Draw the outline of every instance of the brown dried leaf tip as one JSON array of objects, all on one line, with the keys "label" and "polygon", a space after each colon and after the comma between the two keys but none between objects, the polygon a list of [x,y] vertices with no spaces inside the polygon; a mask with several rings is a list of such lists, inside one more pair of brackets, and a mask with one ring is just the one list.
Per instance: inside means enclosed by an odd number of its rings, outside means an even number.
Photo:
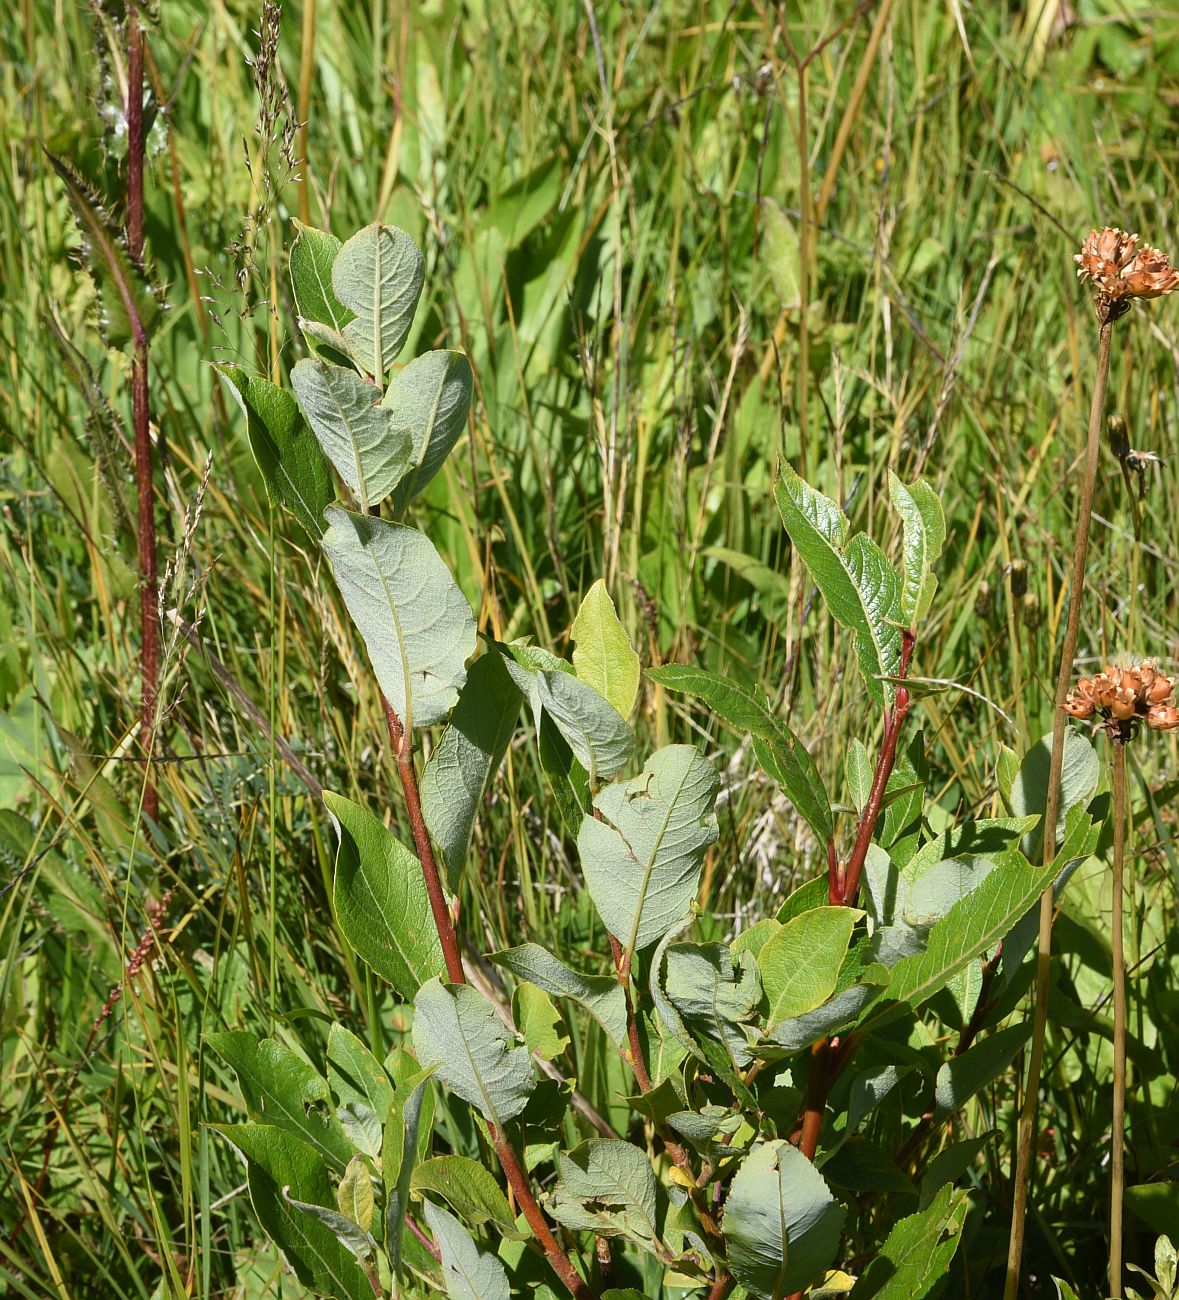
[{"label": "brown dried leaf tip", "polygon": [[1074,255],[1079,279],[1091,281],[1095,287],[1098,312],[1103,319],[1112,319],[1126,310],[1130,298],[1156,298],[1170,293],[1179,287],[1179,270],[1172,266],[1164,253],[1148,245],[1138,245],[1139,235],[1108,227],[1101,230],[1092,230],[1085,240],[1080,253]]},{"label": "brown dried leaf tip", "polygon": [[1100,719],[1099,723],[1113,740],[1129,740],[1141,724],[1160,731],[1179,730],[1179,710],[1174,701],[1174,681],[1159,672],[1155,661],[1148,660],[1132,666],[1107,665],[1102,672],[1090,679],[1081,678],[1065,701],[1064,710],[1073,717],[1081,720]]}]

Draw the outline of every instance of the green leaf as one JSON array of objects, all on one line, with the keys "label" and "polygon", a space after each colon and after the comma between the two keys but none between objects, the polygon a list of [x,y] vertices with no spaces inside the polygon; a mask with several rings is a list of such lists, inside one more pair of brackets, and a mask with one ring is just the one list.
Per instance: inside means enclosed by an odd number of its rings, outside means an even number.
[{"label": "green leaf", "polygon": [[342,1300],[372,1300],[372,1289],[353,1252],[340,1241],[333,1230],[286,1199],[289,1194],[303,1205],[327,1208],[334,1199],[325,1163],[313,1148],[287,1131],[270,1125],[253,1123],[237,1125],[209,1125],[235,1147],[246,1162],[248,1188],[253,1209],[264,1229],[283,1252],[300,1282],[320,1295]]},{"label": "green leaf", "polygon": [[992,1129],[974,1138],[964,1140],[943,1148],[925,1167],[920,1186],[920,1207],[923,1211],[930,1205],[937,1194],[944,1187],[957,1181],[971,1166],[984,1146],[994,1139],[997,1131]]},{"label": "green leaf", "polygon": [[967,1194],[945,1186],[926,1209],[895,1222],[877,1255],[869,1264],[851,1292],[851,1300],[920,1300],[942,1285],[959,1245],[968,1205]]},{"label": "green leaf", "polygon": [[423,1204],[424,1217],[440,1252],[446,1292],[450,1300],[510,1300],[508,1281],[503,1265],[495,1256],[479,1251],[470,1234],[460,1221],[446,1211],[427,1200]]},{"label": "green leaf", "polygon": [[409,434],[412,444],[409,470],[394,492],[394,508],[399,515],[411,500],[422,492],[440,470],[448,455],[466,429],[472,391],[472,372],[466,356],[458,351],[439,350],[427,352],[415,358],[393,377],[382,403],[391,412],[395,429]]},{"label": "green leaf", "polygon": [[385,1071],[362,1041],[340,1024],[334,1022],[329,1029],[327,1053],[328,1079],[333,1093],[341,1103],[363,1103],[382,1121],[387,1115],[394,1096],[394,1090]]},{"label": "green leaf", "polygon": [[945,538],[945,520],[940,501],[932,488],[920,478],[907,487],[890,469],[888,477],[891,500],[903,520],[903,580],[901,594],[901,611],[903,620],[911,628],[927,614],[938,583],[931,570],[940,555]]},{"label": "green leaf", "polygon": [[358,1225],[346,1214],[339,1210],[304,1201],[290,1195],[288,1187],[282,1187],[281,1191],[284,1201],[291,1207],[315,1220],[334,1235],[339,1243],[346,1248],[361,1265],[376,1257],[376,1242],[369,1232]]},{"label": "green leaf", "polygon": [[[678,943],[667,947],[665,971],[662,975],[663,991],[691,1036],[690,1047],[704,1039],[719,1048],[728,1070],[735,1071],[747,1067],[752,1057],[745,1025],[750,1022],[761,999],[761,982],[754,958],[733,960],[728,947],[721,943],[696,944]],[[668,1026],[676,1033],[677,1025]]]},{"label": "green leaf", "polygon": [[420,788],[423,816],[445,866],[451,889],[458,892],[477,812],[504,757],[517,723],[521,698],[498,653],[489,652],[477,659],[471,668],[448,725],[422,773]]},{"label": "green leaf", "polygon": [[821,906],[801,913],[790,920],[761,948],[757,958],[769,1007],[767,1026],[771,1032],[780,1024],[818,1008],[834,993],[840,969],[848,949],[855,923],[864,914],[853,907]]},{"label": "green leaf", "polygon": [[850,797],[857,814],[862,815],[867,804],[874,778],[874,765],[863,742],[857,737],[852,737],[849,742],[845,760],[845,774]]},{"label": "green leaf", "polygon": [[424,281],[424,262],[421,252],[405,231],[373,222],[347,240],[338,253],[332,267],[332,287],[339,302],[357,315],[342,328],[352,356],[363,371],[381,381],[401,350],[414,315]]},{"label": "green leaf", "polygon": [[340,837],[332,899],[339,924],[349,943],[370,967],[393,986],[405,1001],[412,999],[424,981],[444,970],[444,960],[420,863],[370,811],[340,795],[324,791],[324,801],[336,821]]},{"label": "green leaf", "polygon": [[822,1176],[808,1158],[786,1141],[777,1140],[757,1145],[743,1161],[731,1185],[721,1229],[728,1244],[730,1270],[739,1283],[757,1300],[779,1300],[819,1278],[836,1255],[845,1211],[834,1200]]},{"label": "green leaf", "polygon": [[530,1052],[550,1062],[560,1055],[571,1045],[560,1016],[547,991],[525,980],[516,987],[512,1002],[513,1018]]},{"label": "green leaf", "polygon": [[764,227],[762,255],[781,311],[795,311],[801,307],[801,255],[799,237],[794,224],[775,200],[765,197],[760,203]]},{"label": "green leaf", "polygon": [[95,284],[99,305],[99,326],[108,347],[121,348],[140,339],[147,342],[161,314],[161,305],[149,284],[144,270],[133,261],[118,224],[102,203],[97,193],[73,166],[45,150],[47,159],[63,183],[81,235],[83,260]]},{"label": "green leaf", "polygon": [[329,233],[304,225],[296,220],[297,234],[289,253],[289,271],[300,327],[308,338],[310,346],[315,350],[317,340],[307,332],[307,324],[318,323],[328,328],[340,338],[337,350],[347,355],[347,348],[342,332],[354,314],[339,302],[331,285],[332,267],[342,245],[340,241]]},{"label": "green leaf", "polygon": [[884,1003],[869,1012],[864,1024],[874,1027],[899,1011],[898,1003],[918,1007],[936,993],[981,953],[990,950],[1034,903],[1053,878],[1055,866],[1035,868],[1016,850],[1010,850],[999,859],[996,867],[979,886],[953,906],[948,914],[931,928],[925,951],[901,959],[892,967]]},{"label": "green leaf", "polygon": [[337,1188],[337,1205],[339,1212],[367,1233],[371,1225],[374,1208],[374,1193],[368,1163],[361,1154],[353,1155]]},{"label": "green leaf", "polygon": [[[1097,789],[1100,779],[1100,766],[1094,746],[1080,731],[1071,727],[1065,730],[1056,834],[1057,841],[1065,833],[1068,814],[1074,806],[1087,804]],[[1038,814],[1042,821],[1046,809],[1053,737],[1049,734],[1040,739],[1025,755],[1011,789],[1010,805],[1013,816],[1020,817]],[[1026,856],[1033,861],[1039,860],[1043,852],[1043,826],[1039,825],[1025,837],[1023,848]]]},{"label": "green leaf", "polygon": [[853,632],[860,669],[872,700],[891,708],[894,696],[892,683],[880,679],[898,676],[901,663],[901,633],[896,621],[901,617],[900,581],[878,545],[862,533],[848,541],[849,521],[837,504],[810,487],[787,465],[775,484],[774,492],[783,523],[836,621]]},{"label": "green leaf", "polygon": [[337,1171],[342,1171],[353,1155],[352,1146],[334,1113],[328,1084],[304,1059],[274,1039],[261,1039],[247,1031],[208,1033],[205,1040],[235,1071],[250,1118],[261,1124],[276,1126],[294,1134],[310,1145],[318,1155]]},{"label": "green leaf", "polygon": [[556,1155],[557,1181],[547,1199],[547,1210],[556,1221],[573,1231],[590,1231],[601,1237],[623,1237],[647,1249],[654,1249],[657,1241],[655,1177],[646,1152],[630,1142],[613,1139],[596,1139],[584,1142],[569,1153],[558,1151]]},{"label": "green leaf", "polygon": [[413,1040],[421,1064],[437,1066],[437,1077],[459,1096],[479,1110],[488,1122],[498,1126],[522,1112],[535,1085],[529,1052],[506,1029],[484,997],[468,985],[445,985],[436,979],[424,984],[416,996]]},{"label": "green leaf", "polygon": [[262,378],[249,375],[239,367],[226,365],[217,367],[246,418],[247,435],[253,456],[265,483],[270,501],[282,505],[292,514],[309,538],[318,543],[324,531],[323,512],[335,495],[329,469],[315,437],[303,418],[294,397],[283,389]]},{"label": "green leaf", "polygon": [[410,432],[395,425],[393,413],[381,404],[381,391],[349,368],[328,364],[317,357],[299,361],[291,371],[291,382],[301,408],[324,452],[343,479],[357,495],[363,512],[383,500],[408,471],[412,450]]},{"label": "green leaf", "polygon": [[802,743],[786,724],[776,717],[765,700],[726,679],[701,669],[682,665],[667,665],[647,670],[647,675],[665,688],[680,691],[703,699],[719,719],[740,733],[753,735],[755,754],[766,772],[777,781],[824,846],[833,836],[833,820],[826,791],[813,759]]},{"label": "green leaf", "polygon": [[[513,681],[529,701],[539,737],[544,717],[551,720],[592,783],[616,773],[630,757],[634,742],[632,731],[620,714],[597,690],[579,679],[556,656],[538,655],[533,647],[508,646],[504,663]],[[562,666],[544,666],[551,661]]]},{"label": "green leaf", "polygon": [[527,1238],[531,1231],[521,1232],[517,1227],[505,1194],[492,1174],[486,1167],[468,1158],[456,1155],[443,1155],[426,1160],[415,1168],[411,1182],[412,1191],[443,1197],[461,1218],[477,1226],[490,1221],[500,1234],[509,1238]]},{"label": "green leaf", "polygon": [[537,735],[538,754],[545,779],[567,833],[573,838],[578,834],[583,818],[592,808],[588,775],[576,758],[552,719],[542,713]]},{"label": "green leaf", "polygon": [[428,1142],[432,1126],[433,1102],[427,1086],[434,1070],[429,1069],[404,1076],[397,1083],[393,1102],[384,1127],[381,1155],[382,1175],[386,1193],[385,1232],[386,1248],[395,1276],[401,1275],[402,1242],[411,1184],[421,1136]]},{"label": "green leaf", "polygon": [[570,968],[540,945],[528,943],[523,945],[492,954],[491,960],[508,970],[519,979],[527,981],[555,996],[571,998],[595,1018],[615,1045],[622,1047],[627,1035],[626,999],[616,977],[586,975]]},{"label": "green leaf", "polygon": [[629,781],[613,783],[602,790],[593,801],[602,818],[585,817],[578,838],[579,853],[591,897],[608,930],[625,945],[628,955],[649,946],[685,918],[696,893],[705,852],[720,833],[713,808],[717,787],[716,772],[694,747],[674,744],[654,753],[641,774]]},{"label": "green leaf", "polygon": [[995,862],[989,858],[971,854],[960,856],[932,865],[913,877],[907,870],[903,877],[903,900],[900,904],[900,919],[908,926],[931,926],[947,914],[954,905],[974,891],[995,869]]},{"label": "green leaf", "polygon": [[988,1086],[1004,1072],[1027,1041],[1031,1032],[1030,1024],[1019,1023],[992,1033],[960,1055],[945,1062],[938,1071],[935,1088],[936,1119],[941,1119],[959,1109],[973,1096]]},{"label": "green leaf", "polygon": [[571,628],[571,636],[574,643],[573,662],[578,678],[592,687],[608,701],[624,719],[629,718],[637,699],[640,676],[640,661],[618,616],[603,579],[597,579],[583,599]]},{"label": "green leaf", "polygon": [[471,609],[431,542],[421,533],[406,526],[330,507],[327,512],[329,527],[322,541],[347,607],[366,644],[380,688],[408,734],[412,726],[427,726],[442,720],[453,705],[466,678],[465,664],[476,648],[476,631]]}]

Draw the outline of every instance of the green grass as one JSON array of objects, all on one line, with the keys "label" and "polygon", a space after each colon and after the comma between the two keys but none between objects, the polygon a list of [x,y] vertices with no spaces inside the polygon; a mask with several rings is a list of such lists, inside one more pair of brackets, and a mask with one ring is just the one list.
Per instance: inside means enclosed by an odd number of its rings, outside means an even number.
[{"label": "green grass", "polygon": [[[150,134],[147,243],[170,309],[151,342],[164,607],[177,609],[324,785],[403,815],[375,687],[331,582],[268,506],[240,424],[208,363],[229,358],[269,373],[300,355],[282,256],[298,212],[343,236],[374,218],[404,226],[427,250],[427,287],[406,355],[444,341],[466,349],[477,376],[472,431],[424,499],[429,528],[488,632],[567,649],[566,631],[589,584],[605,575],[645,662],[699,662],[778,697],[837,793],[847,740],[873,726],[842,635],[817,605],[778,525],[769,490],[776,461],[785,457],[895,550],[885,472],[924,473],[942,492],[950,530],[938,601],[914,671],[958,683],[920,701],[937,802],[949,811],[993,808],[997,757],[1046,731],[1097,330],[1069,258],[1090,225],[1118,224],[1176,250],[1179,20],[1098,0],[1077,4],[1083,23],[1043,49],[1023,11],[998,3],[959,7],[897,0],[819,225],[799,220],[821,189],[877,10],[871,5],[808,64],[803,95],[794,59],[835,32],[826,4],[790,5],[787,31],[767,3],[597,4],[597,39],[577,4],[318,5],[303,195],[282,155],[283,107],[259,139],[253,4],[168,0],[149,36],[151,82],[167,105]],[[333,844],[321,810],[197,653],[167,628],[160,832],[139,829],[137,614],[127,359],[103,349],[65,195],[42,144],[117,200],[124,186],[117,89],[122,72],[87,7],[31,1],[4,9],[0,107],[0,796],[1,894],[0,1291],[32,1296],[296,1295],[255,1225],[236,1158],[203,1127],[235,1109],[235,1077],[203,1050],[203,1031],[272,1027],[317,1060],[332,1016],[388,1050],[401,1023],[335,931],[326,898]],[[1052,1272],[1086,1290],[1102,1268],[1110,1066],[1106,868],[1093,860],[1069,888],[1061,930],[1027,1259],[1047,1296]],[[1110,392],[1136,447],[1155,451],[1139,546],[1117,464],[1107,455],[1099,490],[1081,662],[1122,654],[1179,656],[1179,586],[1173,554],[1179,317],[1166,299],[1117,326]],[[1176,741],[1160,738],[1132,753],[1140,869],[1129,951],[1145,1006],[1132,1021],[1129,1181],[1159,1184],[1176,1175]],[[482,822],[462,893],[463,927],[487,951],[530,938],[599,959],[605,947],[524,728]],[[808,830],[701,712],[650,690],[641,708],[640,743],[695,738],[723,758],[722,832],[706,873],[710,906],[735,930],[823,868]],[[976,1183],[958,1294],[994,1295],[1005,1249],[1015,1081],[1008,1073],[969,1114],[972,1133],[999,1128],[967,1176]],[[605,1112],[625,1085],[617,1062],[573,1046],[579,1086]],[[123,969],[163,892],[173,890],[160,950],[133,981]],[[298,97],[302,9],[293,3],[282,19],[281,72]],[[1158,1224],[1130,1215],[1130,1260],[1148,1265]],[[1028,596],[1010,595],[1010,561],[1027,562]]]}]

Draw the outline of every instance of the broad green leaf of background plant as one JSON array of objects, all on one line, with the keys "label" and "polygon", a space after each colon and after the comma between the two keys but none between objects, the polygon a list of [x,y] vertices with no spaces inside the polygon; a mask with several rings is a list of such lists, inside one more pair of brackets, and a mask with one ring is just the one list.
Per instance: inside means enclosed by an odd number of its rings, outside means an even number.
[{"label": "broad green leaf of background plant", "polygon": [[636,702],[641,673],[639,659],[619,618],[604,581],[599,579],[593,583],[583,599],[571,628],[574,647],[572,658],[577,677],[598,691],[624,719],[629,718]]},{"label": "broad green leaf of background plant", "polygon": [[773,713],[765,699],[717,675],[695,667],[682,665],[667,665],[646,670],[648,677],[668,689],[680,691],[702,699],[721,721],[740,733],[752,735],[756,756],[767,773],[776,780],[823,846],[833,835],[833,821],[827,793],[811,755],[793,731]]},{"label": "broad green leaf of background plant", "polygon": [[[312,350],[318,352],[320,342],[317,333],[332,341],[331,346],[344,357],[348,356],[348,346],[343,334],[344,328],[355,315],[337,299],[331,283],[333,264],[342,244],[334,235],[294,221],[298,231],[290,250],[289,271],[299,324]],[[314,329],[315,325],[322,327],[321,332]]]},{"label": "broad green leaf of background plant", "polygon": [[389,410],[396,431],[409,435],[411,448],[408,472],[395,488],[393,499],[395,512],[400,515],[411,500],[425,489],[441,468],[451,450],[466,429],[472,391],[472,372],[466,356],[458,351],[438,350],[424,353],[411,361],[392,378],[383,400],[383,406]]},{"label": "broad green leaf of background plant", "polygon": [[422,1066],[437,1065],[437,1078],[464,1100],[477,1108],[488,1122],[497,1126],[521,1113],[535,1085],[530,1054],[503,1025],[486,999],[469,985],[445,985],[435,978],[422,986],[415,999],[413,1042]]},{"label": "broad green leaf of background plant", "polygon": [[722,1232],[728,1244],[730,1272],[756,1300],[779,1300],[819,1278],[836,1255],[845,1211],[835,1201],[822,1176],[809,1159],[788,1142],[776,1139],[753,1148],[734,1177],[725,1205]]},{"label": "broad green leaf of background plant", "polygon": [[654,1249],[657,1241],[655,1177],[645,1150],[627,1141],[611,1139],[594,1139],[583,1143],[568,1153],[558,1151],[556,1155],[557,1180],[547,1199],[547,1208],[554,1220],[575,1231],[589,1231],[603,1237],[624,1237],[647,1249]]},{"label": "broad green leaf of background plant", "polygon": [[410,466],[412,440],[409,432],[395,424],[393,413],[382,404],[380,390],[349,368],[333,365],[315,357],[298,361],[290,376],[299,404],[321,447],[347,485],[355,492],[363,512],[382,501],[405,475]]},{"label": "broad green leaf of background plant", "polygon": [[489,1169],[474,1160],[458,1155],[442,1155],[426,1160],[414,1169],[410,1186],[415,1193],[426,1193],[445,1199],[462,1219],[477,1226],[490,1221],[500,1234],[512,1238],[525,1238],[531,1235],[529,1229],[522,1232],[518,1229],[504,1192]]},{"label": "broad green leaf of background plant", "polygon": [[943,1284],[951,1262],[958,1249],[969,1203],[967,1193],[945,1186],[926,1209],[895,1222],[877,1256],[868,1265],[851,1292],[851,1300],[921,1300]]},{"label": "broad green leaf of background plant", "polygon": [[855,924],[864,913],[849,907],[821,906],[803,912],[786,922],[760,949],[757,959],[768,1004],[767,1029],[772,1032],[781,1022],[800,1016],[821,1006],[834,992]]},{"label": "broad green leaf of background plant", "polygon": [[[1100,780],[1100,765],[1094,746],[1078,729],[1070,727],[1065,730],[1056,836],[1058,840],[1065,833],[1068,814],[1075,805],[1087,803],[1096,791]],[[1038,814],[1042,820],[1046,808],[1052,744],[1052,737],[1049,733],[1031,747],[1025,755],[1011,788],[1010,799],[1011,813],[1017,817]],[[1037,825],[1025,838],[1023,847],[1026,855],[1035,862],[1043,853],[1043,826]]]},{"label": "broad green leaf of background plant", "polygon": [[491,960],[508,970],[518,978],[528,981],[552,995],[573,999],[595,1018],[615,1044],[621,1048],[627,1034],[626,1005],[624,993],[615,977],[586,975],[572,969],[541,946],[532,942],[490,955]]},{"label": "broad green leaf of background plant", "polygon": [[754,958],[733,960],[727,945],[720,943],[701,944],[677,943],[667,947],[662,978],[663,992],[678,1014],[694,1045],[705,1040],[720,1049],[727,1067],[732,1070],[743,1069],[751,1060],[750,1041],[744,1026],[751,1021],[761,999],[761,982]]},{"label": "broad green leaf of background plant", "polygon": [[947,1060],[938,1071],[935,1088],[936,1118],[940,1119],[959,1109],[973,1096],[986,1087],[1002,1074],[1025,1044],[1031,1032],[1031,1024],[1020,1023],[995,1031],[960,1055]]},{"label": "broad green leaf of background plant", "polygon": [[423,816],[443,860],[451,889],[457,892],[466,860],[476,815],[506,752],[519,716],[521,698],[497,651],[483,654],[471,667],[449,723],[422,774],[420,788]]},{"label": "broad green leaf of background plant", "polygon": [[402,525],[332,507],[326,512],[329,526],[321,545],[331,561],[335,577],[349,611],[364,640],[382,692],[406,730],[439,722],[451,709],[466,678],[465,664],[476,648],[476,630],[471,609],[432,543],[420,532]]},{"label": "broad green leaf of background plant", "polygon": [[373,970],[392,985],[404,1001],[410,1001],[424,982],[444,969],[444,961],[419,860],[401,844],[373,813],[340,795],[324,791],[324,802],[338,824],[340,838],[332,898],[340,927],[351,946]]},{"label": "broad green leaf of background plant", "polygon": [[424,258],[415,243],[405,231],[373,222],[345,241],[334,261],[332,271],[332,287],[339,302],[356,316],[344,326],[343,333],[348,342],[350,354],[360,367],[383,386],[384,377],[401,350],[410,327],[424,281]]},{"label": "broad green leaf of background plant", "polygon": [[235,1071],[250,1118],[259,1123],[276,1126],[294,1134],[306,1142],[337,1172],[342,1171],[353,1154],[353,1148],[335,1115],[328,1084],[309,1063],[274,1038],[261,1039],[246,1030],[207,1034],[206,1041]]},{"label": "broad green leaf of background plant", "polygon": [[254,459],[266,485],[269,501],[286,507],[312,541],[318,542],[324,531],[323,512],[336,495],[329,468],[315,436],[305,421],[293,396],[285,390],[260,377],[248,375],[242,368],[227,365],[217,367],[246,418],[247,435]]},{"label": "broad green leaf of background plant", "polygon": [[404,1076],[397,1082],[393,1101],[384,1126],[381,1154],[381,1170],[386,1193],[385,1225],[385,1246],[395,1277],[401,1274],[401,1256],[405,1217],[408,1209],[411,1183],[422,1137],[427,1141],[432,1127],[433,1101],[428,1086],[434,1070],[428,1069]]},{"label": "broad green leaf of background plant", "polygon": [[466,1227],[448,1212],[426,1200],[423,1204],[423,1213],[436,1245],[440,1251],[446,1293],[450,1300],[510,1300],[507,1275],[502,1264],[494,1255],[480,1251]]},{"label": "broad green leaf of background plant", "polygon": [[713,809],[718,782],[714,769],[693,746],[671,745],[653,753],[640,776],[604,787],[593,801],[602,818],[585,817],[578,838],[579,853],[591,898],[608,929],[624,946],[628,955],[653,943],[686,917],[698,887],[705,852],[720,833]]},{"label": "broad green leaf of background plant", "polygon": [[808,485],[786,465],[773,488],[784,526],[836,621],[854,633],[857,658],[870,696],[877,704],[893,705],[894,687],[882,678],[896,677],[901,665],[901,633],[897,621],[901,618],[900,580],[880,548],[862,532],[848,541],[849,521],[838,505]]},{"label": "broad green leaf of background plant", "polygon": [[303,1203],[329,1208],[335,1201],[327,1170],[316,1150],[287,1131],[267,1124],[252,1123],[236,1125],[212,1124],[245,1158],[251,1202],[262,1226],[282,1250],[300,1282],[320,1295],[342,1300],[372,1300],[372,1287],[352,1252],[338,1240],[332,1229],[292,1204],[284,1197],[284,1189]]},{"label": "broad green leaf of background plant", "polygon": [[911,628],[926,616],[938,584],[931,570],[940,555],[945,539],[945,520],[940,501],[932,488],[920,478],[907,487],[890,469],[888,477],[890,497],[902,520],[903,530],[903,580],[901,588],[901,619]]}]

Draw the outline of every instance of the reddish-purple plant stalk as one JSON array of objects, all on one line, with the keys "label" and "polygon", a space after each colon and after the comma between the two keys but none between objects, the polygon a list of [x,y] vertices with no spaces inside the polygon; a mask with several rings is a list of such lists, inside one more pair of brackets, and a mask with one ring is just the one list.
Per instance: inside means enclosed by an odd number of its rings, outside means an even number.
[{"label": "reddish-purple plant stalk", "polygon": [[[131,314],[135,350],[132,365],[132,395],[137,496],[141,640],[141,742],[146,758],[143,811],[153,821],[158,818],[158,794],[152,766],[155,744],[155,717],[158,694],[159,662],[158,575],[148,388],[148,337],[142,322],[133,310]],[[128,131],[127,236],[129,253],[136,266],[142,266],[144,253],[144,175],[145,145],[143,109],[144,41],[134,3],[127,9],[128,75],[126,118]]]}]

